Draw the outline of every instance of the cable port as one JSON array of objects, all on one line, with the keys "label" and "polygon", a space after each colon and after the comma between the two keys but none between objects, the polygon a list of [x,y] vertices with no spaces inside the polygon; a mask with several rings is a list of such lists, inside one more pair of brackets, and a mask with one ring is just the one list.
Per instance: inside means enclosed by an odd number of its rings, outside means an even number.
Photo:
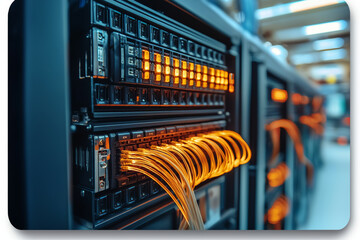
[{"label": "cable port", "polygon": [[109,99],[108,91],[108,87],[104,85],[96,85],[96,98],[97,104],[104,104],[108,103]]},{"label": "cable port", "polygon": [[161,42],[160,41],[160,30],[158,28],[151,26],[151,41],[157,43]]},{"label": "cable port", "polygon": [[172,101],[173,105],[178,105],[179,103],[179,99],[180,95],[179,97],[179,91],[173,91],[173,100]]},{"label": "cable port", "polygon": [[101,23],[106,24],[107,22],[107,12],[105,6],[100,5],[96,5],[96,21]]},{"label": "cable port", "polygon": [[114,12],[113,10],[112,15],[112,27],[116,28],[121,29],[121,13],[117,12]]},{"label": "cable port", "polygon": [[152,104],[161,104],[161,90],[159,89],[153,89]]},{"label": "cable port", "polygon": [[171,94],[170,90],[164,90],[164,104],[169,105],[167,104],[171,104]]},{"label": "cable port", "polygon": [[170,34],[168,32],[161,30],[161,44],[165,46],[170,46]]},{"label": "cable port", "polygon": [[135,104],[136,102],[136,88],[128,88],[128,97],[127,101],[128,99],[128,104]]},{"label": "cable port", "polygon": [[149,36],[149,31],[148,24],[144,23],[145,22],[140,22],[140,38],[142,38],[148,40]]},{"label": "cable port", "polygon": [[137,29],[137,24],[135,19],[129,16],[126,16],[126,31],[127,33],[132,35],[136,35],[137,30],[136,27]]}]

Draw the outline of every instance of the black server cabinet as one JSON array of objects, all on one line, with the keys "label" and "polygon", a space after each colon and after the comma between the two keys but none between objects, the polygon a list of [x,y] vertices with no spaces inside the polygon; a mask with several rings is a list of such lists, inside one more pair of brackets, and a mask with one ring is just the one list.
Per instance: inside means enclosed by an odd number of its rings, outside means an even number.
[{"label": "black server cabinet", "polygon": [[[92,1],[75,1],[70,9],[71,43],[71,70],[72,122],[74,126],[73,140],[74,176],[74,213],[78,226],[93,229],[176,229],[180,219],[175,205],[156,183],[144,175],[121,171],[119,162],[122,150],[134,150],[186,138],[202,132],[225,129],[238,131],[236,123],[240,118],[236,110],[239,103],[238,92],[233,93],[239,84],[238,55],[227,43],[221,42],[150,8],[152,4],[145,6],[138,2]],[[238,220],[238,168],[224,176],[208,181],[197,188],[196,193],[200,208],[205,209],[205,229],[236,229]],[[163,1],[169,6],[167,12],[182,11]]]}]

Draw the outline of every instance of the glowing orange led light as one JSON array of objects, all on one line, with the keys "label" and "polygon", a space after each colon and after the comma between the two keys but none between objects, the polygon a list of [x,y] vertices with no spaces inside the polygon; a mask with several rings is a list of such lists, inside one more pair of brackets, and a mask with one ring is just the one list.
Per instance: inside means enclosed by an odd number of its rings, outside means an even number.
[{"label": "glowing orange led light", "polygon": [[179,59],[173,58],[173,66],[177,68],[181,65],[180,64]]},{"label": "glowing orange led light", "polygon": [[189,82],[189,86],[193,86],[194,84],[194,80],[190,80]]},{"label": "glowing orange led light", "polygon": [[206,82],[207,81],[203,82],[203,88],[207,88],[208,87],[208,83]]},{"label": "glowing orange led light", "polygon": [[157,81],[161,81],[161,75],[159,74],[157,74],[155,80]]},{"label": "glowing orange led light", "polygon": [[187,62],[186,61],[182,61],[182,69],[187,69]]},{"label": "glowing orange led light", "polygon": [[196,72],[201,72],[201,65],[197,64],[196,67]]},{"label": "glowing orange led light", "polygon": [[161,63],[161,54],[157,53],[154,53],[154,57],[156,62],[159,63]]},{"label": "glowing orange led light", "polygon": [[187,71],[186,70],[182,70],[182,78],[187,78]]},{"label": "glowing orange led light", "polygon": [[203,73],[206,74],[208,73],[208,67],[207,66],[203,66]]},{"label": "glowing orange led light", "polygon": [[150,62],[148,61],[144,61],[143,64],[143,70],[145,71],[149,71],[150,69]]},{"label": "glowing orange led light", "polygon": [[189,63],[189,69],[190,71],[194,71],[194,63],[190,62]]},{"label": "glowing orange led light", "polygon": [[156,73],[161,73],[162,69],[161,64],[156,64]]},{"label": "glowing orange led light", "polygon": [[166,65],[170,65],[170,57],[168,56],[164,56],[164,61]]},{"label": "glowing orange led light", "polygon": [[150,77],[150,73],[148,72],[144,72],[143,75],[143,79],[148,80]]},{"label": "glowing orange led light", "polygon": [[229,87],[229,92],[232,93],[234,92],[234,87],[235,86],[231,85]]},{"label": "glowing orange led light", "polygon": [[194,79],[194,72],[192,71],[190,72],[189,73],[189,79]]},{"label": "glowing orange led light", "polygon": [[175,77],[174,80],[174,84],[179,84],[180,80],[180,78],[179,77]]},{"label": "glowing orange led light", "polygon": [[187,79],[182,79],[181,84],[182,85],[186,85],[187,83]]},{"label": "glowing orange led light", "polygon": [[201,80],[201,73],[196,73],[196,80]]},{"label": "glowing orange led light", "polygon": [[288,98],[288,94],[286,90],[275,88],[273,90],[272,88],[271,94],[271,98],[274,102],[278,102],[282,103],[286,102]]},{"label": "glowing orange led light", "polygon": [[292,101],[294,105],[298,105],[301,104],[302,100],[302,96],[298,93],[294,93],[292,96]]},{"label": "glowing orange led light", "polygon": [[201,87],[201,81],[196,81],[196,87]]},{"label": "glowing orange led light", "polygon": [[209,68],[210,72],[210,75],[214,76],[215,74],[215,69],[213,68]]},{"label": "glowing orange led light", "polygon": [[149,60],[150,58],[150,54],[148,50],[143,49],[142,52],[142,56],[144,60]]},{"label": "glowing orange led light", "polygon": [[209,81],[208,80],[208,75],[205,75],[204,73],[202,81],[203,80],[205,82]]},{"label": "glowing orange led light", "polygon": [[215,83],[215,78],[216,77],[212,76],[210,78],[210,83]]},{"label": "glowing orange led light", "polygon": [[216,77],[220,77],[221,75],[221,73],[219,69],[216,69]]},{"label": "glowing orange led light", "polygon": [[170,82],[170,76],[165,76],[165,82],[168,83]]},{"label": "glowing orange led light", "polygon": [[165,66],[165,73],[166,75],[170,75],[171,74],[171,70],[169,66]]},{"label": "glowing orange led light", "polygon": [[174,75],[175,77],[179,77],[180,75],[180,70],[178,69],[174,69]]},{"label": "glowing orange led light", "polygon": [[220,84],[221,80],[221,78],[220,77],[216,77],[216,84]]}]

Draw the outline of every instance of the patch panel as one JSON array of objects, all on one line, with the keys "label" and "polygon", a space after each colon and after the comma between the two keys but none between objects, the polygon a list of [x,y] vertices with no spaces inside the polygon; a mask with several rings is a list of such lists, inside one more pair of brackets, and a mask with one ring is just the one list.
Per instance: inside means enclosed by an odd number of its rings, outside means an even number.
[{"label": "patch panel", "polygon": [[[79,218],[92,228],[96,227],[97,224],[102,224],[121,212],[128,211],[138,205],[164,195],[164,191],[158,185],[145,175],[133,172],[121,172],[119,159],[123,150],[136,150],[139,148],[149,148],[153,145],[169,144],[173,141],[178,141],[199,134],[224,129],[227,123],[223,120],[219,121],[215,121],[178,125],[168,125],[164,126],[139,128],[125,130],[116,132],[112,131],[105,134],[99,134],[87,137],[80,133],[75,138],[77,144],[75,148],[74,155],[75,163],[74,170],[76,186],[75,195],[77,207],[82,210],[87,207],[95,206],[94,209],[87,209],[86,213],[82,212],[77,212]],[[92,158],[94,161],[87,161]],[[80,208],[79,205],[84,206]]]},{"label": "patch panel", "polygon": [[[199,42],[197,36],[190,38],[178,32],[174,32],[169,26],[161,25],[135,15],[114,5],[92,1],[92,3],[77,10],[78,14],[75,19],[87,18],[89,11],[94,18],[89,19],[89,24],[75,30],[79,40],[72,45],[77,59],[72,66],[73,76],[78,76],[73,81],[73,96],[81,95],[86,90],[88,97],[74,103],[74,112],[80,112],[84,107],[91,116],[106,116],[105,112],[109,112],[108,116],[118,116],[117,112],[121,112],[124,105],[132,106],[128,112],[132,112],[139,108],[150,105],[165,109],[173,112],[174,106],[192,107],[206,111],[212,107],[214,114],[225,106],[225,93],[234,93],[235,75],[229,72],[225,62],[225,48],[223,44],[205,36],[201,35],[201,37],[208,40]],[[151,111],[155,108],[150,108],[146,111]]]}]

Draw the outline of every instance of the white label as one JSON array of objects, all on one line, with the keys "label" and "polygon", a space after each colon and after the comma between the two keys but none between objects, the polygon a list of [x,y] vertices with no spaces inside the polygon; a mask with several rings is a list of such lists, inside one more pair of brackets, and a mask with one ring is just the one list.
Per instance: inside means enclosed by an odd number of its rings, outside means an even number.
[{"label": "white label", "polygon": [[103,47],[99,46],[98,47],[98,60],[99,62],[103,62]]}]

